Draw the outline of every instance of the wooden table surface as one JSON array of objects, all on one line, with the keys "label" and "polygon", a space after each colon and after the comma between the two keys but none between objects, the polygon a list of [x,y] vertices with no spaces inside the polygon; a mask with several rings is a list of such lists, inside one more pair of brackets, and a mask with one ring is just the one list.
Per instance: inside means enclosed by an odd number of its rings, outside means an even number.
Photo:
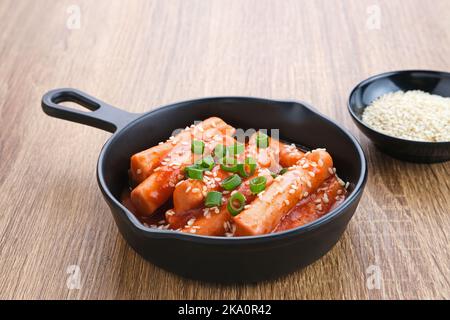
[{"label": "wooden table surface", "polygon": [[[158,1],[0,0],[0,298],[93,299],[249,298],[306,299],[450,298],[450,163],[423,165],[397,161],[377,151],[353,124],[346,110],[346,100],[353,85],[371,75],[390,70],[420,68],[450,71],[450,0],[338,1],[331,0],[287,1],[202,1]],[[370,175],[362,200],[342,239],[325,257],[304,269],[276,281],[247,285],[216,285],[184,279],[160,269],[145,261],[130,248],[120,235],[97,186],[95,172],[98,153],[110,134],[93,128],[50,118],[41,112],[40,101],[43,92],[56,87],[75,87],[132,112],[143,112],[174,102],[199,97],[223,95],[246,95],[280,99],[297,99],[306,101],[350,130],[360,141],[368,158]]]}]

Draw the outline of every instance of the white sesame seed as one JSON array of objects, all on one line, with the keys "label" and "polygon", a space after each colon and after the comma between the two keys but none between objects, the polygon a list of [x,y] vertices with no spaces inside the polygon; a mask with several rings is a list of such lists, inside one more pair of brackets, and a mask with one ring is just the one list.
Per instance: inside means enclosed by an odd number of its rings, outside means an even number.
[{"label": "white sesame seed", "polygon": [[417,90],[404,91],[399,91],[385,94],[373,101],[371,105],[364,109],[362,116],[362,120],[374,129],[391,136],[397,137],[410,140],[435,142],[438,141],[450,141],[450,132],[449,128],[450,112],[450,98],[432,94]]},{"label": "white sesame seed", "polygon": [[141,169],[137,169],[136,172],[136,174],[140,175],[142,172],[142,170]]},{"label": "white sesame seed", "polygon": [[305,191],[303,194],[304,197],[306,197],[310,194],[309,193]]}]

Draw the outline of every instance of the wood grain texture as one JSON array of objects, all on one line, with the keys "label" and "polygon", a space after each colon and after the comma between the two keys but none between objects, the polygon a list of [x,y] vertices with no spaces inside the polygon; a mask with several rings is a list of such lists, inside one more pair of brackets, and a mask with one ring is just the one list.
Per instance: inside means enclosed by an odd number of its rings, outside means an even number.
[{"label": "wood grain texture", "polygon": [[[115,299],[220,298],[331,299],[450,298],[450,163],[427,165],[404,163],[379,153],[354,126],[346,110],[346,100],[353,85],[370,75],[391,70],[417,68],[450,71],[450,0],[336,1],[332,0],[288,1],[201,1],[159,1],[1,0],[0,8],[0,298],[61,299]],[[131,249],[121,237],[96,184],[95,173],[97,155],[109,134],[96,129],[46,117],[39,107],[42,93],[57,87],[75,87],[129,111],[142,112],[173,102],[199,97],[222,95],[247,95],[271,98],[304,100],[345,126],[359,139],[368,157],[370,176],[362,201],[343,238],[331,252],[311,266],[278,280],[250,285],[216,285],[187,280],[164,271],[146,262]],[[82,289],[70,290],[66,286],[68,265],[80,265]],[[67,8],[74,4],[81,8],[81,29],[67,29]],[[382,277],[381,289],[369,290],[366,285],[371,265],[379,266]],[[367,26],[374,3],[381,9],[380,29],[372,29]]]}]

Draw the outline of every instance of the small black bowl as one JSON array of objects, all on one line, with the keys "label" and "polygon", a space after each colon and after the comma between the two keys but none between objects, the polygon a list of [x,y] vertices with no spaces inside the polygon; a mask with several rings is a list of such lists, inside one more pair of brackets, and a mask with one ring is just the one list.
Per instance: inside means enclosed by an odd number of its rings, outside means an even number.
[{"label": "small black bowl", "polygon": [[348,109],[354,121],[358,127],[380,150],[393,157],[403,160],[422,163],[431,163],[442,162],[450,160],[450,142],[427,142],[402,139],[387,135],[373,129],[366,125],[362,120],[362,116],[364,109],[376,99],[381,96],[388,93],[397,91],[420,90],[445,97],[450,97],[450,73],[444,72],[420,70],[406,70],[385,73],[373,76],[358,84],[352,91],[349,97],[348,104]]}]

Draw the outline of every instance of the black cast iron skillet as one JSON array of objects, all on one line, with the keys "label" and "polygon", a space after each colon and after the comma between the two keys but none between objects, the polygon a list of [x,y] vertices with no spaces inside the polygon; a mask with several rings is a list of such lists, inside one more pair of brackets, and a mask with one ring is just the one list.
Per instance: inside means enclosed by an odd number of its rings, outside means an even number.
[{"label": "black cast iron skillet", "polygon": [[433,142],[415,141],[403,139],[387,135],[373,129],[367,125],[362,120],[362,116],[364,109],[376,99],[384,94],[397,91],[420,90],[445,97],[450,97],[450,73],[445,72],[421,70],[405,70],[385,73],[373,76],[359,83],[351,92],[348,102],[348,109],[355,123],[362,132],[382,151],[389,155],[398,159],[412,162],[425,163],[430,163],[441,162],[450,160],[450,142]]},{"label": "black cast iron skillet", "polygon": [[[50,116],[94,126],[114,133],[102,148],[97,165],[97,177],[100,188],[121,233],[128,243],[142,256],[156,265],[185,277],[217,282],[254,282],[277,277],[299,269],[317,260],[330,250],[340,238],[357,207],[367,178],[367,169],[365,157],[361,148],[355,139],[341,127],[316,112],[305,103],[281,101],[242,97],[229,97],[207,98],[172,104],[144,114],[132,114],[111,106],[77,90],[71,89],[58,89],[46,93],[42,100],[42,109]],[[344,203],[327,215],[307,225],[288,231],[260,236],[231,238],[202,236],[171,231],[147,228],[119,202],[121,192],[128,184],[127,172],[131,155],[166,140],[172,133],[174,129],[183,128],[197,120],[201,120],[216,115],[237,128],[280,129],[280,138],[311,148],[322,147],[327,149],[332,155],[341,178],[350,182],[350,193]],[[92,112],[82,112],[59,104],[65,101],[71,101],[87,107]]]}]

